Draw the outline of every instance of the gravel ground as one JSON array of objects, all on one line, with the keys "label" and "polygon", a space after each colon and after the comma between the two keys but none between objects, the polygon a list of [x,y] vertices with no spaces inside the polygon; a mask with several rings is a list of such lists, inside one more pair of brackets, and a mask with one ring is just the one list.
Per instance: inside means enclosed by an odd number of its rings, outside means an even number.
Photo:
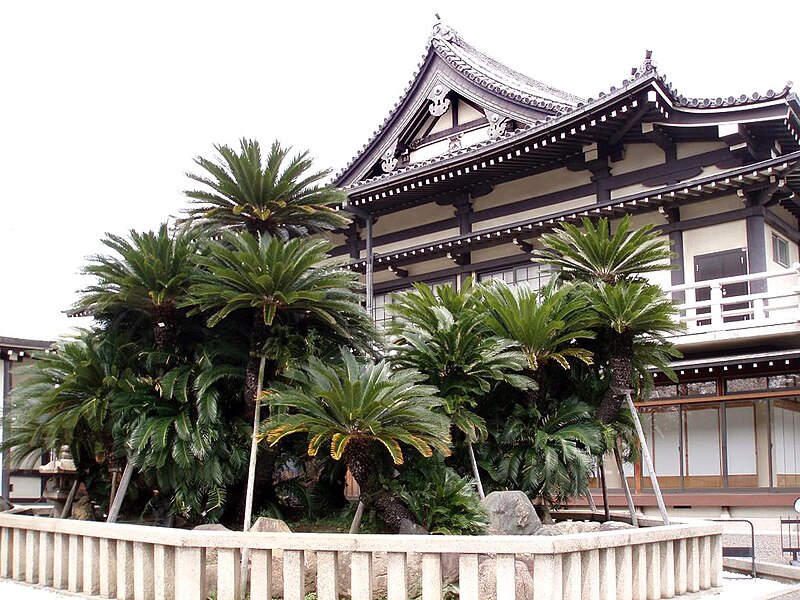
[{"label": "gravel ground", "polygon": [[[755,538],[756,561],[784,564],[789,564],[790,555],[785,555],[782,553],[780,535],[756,533]],[[725,533],[723,536],[723,547],[736,546],[750,546],[751,539],[749,534],[731,534]]]},{"label": "gravel ground", "polygon": [[75,598],[83,598],[83,596],[74,595],[67,595],[33,586],[6,580],[0,580],[0,598],[7,600],[75,600]]}]

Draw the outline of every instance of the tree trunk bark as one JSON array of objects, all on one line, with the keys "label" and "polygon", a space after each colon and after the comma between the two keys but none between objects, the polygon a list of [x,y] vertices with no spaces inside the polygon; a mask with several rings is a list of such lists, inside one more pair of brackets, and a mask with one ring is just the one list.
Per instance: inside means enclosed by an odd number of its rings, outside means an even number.
[{"label": "tree trunk bark", "polygon": [[417,524],[417,520],[405,504],[382,487],[378,476],[380,464],[375,455],[375,445],[367,440],[355,440],[350,442],[345,453],[344,459],[360,490],[360,499],[366,507],[373,507],[378,517],[391,533],[397,533],[403,520],[408,520]]},{"label": "tree trunk bark", "polygon": [[633,351],[631,347],[630,353],[615,353],[609,357],[608,365],[611,376],[611,381],[598,409],[597,415],[602,423],[607,424],[614,421],[625,399],[625,392],[630,389],[633,366],[632,355]]}]

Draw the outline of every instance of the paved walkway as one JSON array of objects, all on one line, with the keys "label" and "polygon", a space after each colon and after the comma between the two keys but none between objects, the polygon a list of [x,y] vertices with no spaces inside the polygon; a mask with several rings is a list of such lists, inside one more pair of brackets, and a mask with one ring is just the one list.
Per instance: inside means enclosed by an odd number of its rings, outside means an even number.
[{"label": "paved walkway", "polygon": [[[711,600],[800,600],[800,591],[796,590],[797,586],[789,585],[766,579],[758,579],[754,580],[747,576],[725,572],[723,579],[723,586],[721,590],[713,592],[701,592],[697,594],[690,595],[689,598],[707,598]],[[12,600],[73,600],[86,597],[75,594],[68,595],[20,583],[0,579],[0,598]]]}]

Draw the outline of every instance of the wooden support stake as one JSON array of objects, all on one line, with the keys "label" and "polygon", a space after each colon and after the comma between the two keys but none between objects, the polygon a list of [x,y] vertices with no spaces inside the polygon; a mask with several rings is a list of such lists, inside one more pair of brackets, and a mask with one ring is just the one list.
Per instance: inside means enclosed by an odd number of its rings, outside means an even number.
[{"label": "wooden support stake", "polygon": [[641,446],[643,456],[646,463],[654,492],[664,525],[670,524],[663,497],[657,478],[645,436],[639,419],[637,410],[633,402],[630,391],[625,391],[626,401],[631,412],[636,430]]}]

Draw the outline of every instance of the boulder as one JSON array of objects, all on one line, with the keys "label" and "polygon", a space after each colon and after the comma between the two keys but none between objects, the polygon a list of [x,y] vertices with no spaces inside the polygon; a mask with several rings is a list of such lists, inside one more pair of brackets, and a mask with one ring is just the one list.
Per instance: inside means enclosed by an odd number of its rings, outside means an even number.
[{"label": "boulder", "polygon": [[400,525],[398,533],[400,534],[421,535],[428,535],[429,533],[424,527],[414,522],[407,519],[402,519]]},{"label": "boulder", "polygon": [[563,533],[557,524],[544,524],[533,534],[539,536],[555,536],[562,535]]},{"label": "boulder", "polygon": [[[486,559],[479,566],[479,576],[478,597],[482,600],[497,600],[496,577],[496,568],[494,559]],[[534,580],[528,567],[521,561],[517,560],[515,563],[515,598],[518,600],[533,600],[534,596]]]},{"label": "boulder", "polygon": [[635,529],[635,527],[628,523],[617,521],[607,521],[600,524],[599,531],[611,531],[629,529]]},{"label": "boulder", "polygon": [[533,506],[527,496],[522,491],[495,491],[486,496],[482,501],[482,505],[487,511],[489,518],[488,534],[501,535],[530,535],[536,532],[542,526],[539,518]]},{"label": "boulder", "polygon": [[[193,531],[233,531],[220,524],[202,524],[194,527]],[[206,565],[216,565],[217,557],[217,550],[213,547],[208,547],[206,550]],[[216,582],[216,567],[214,570],[214,582]],[[217,584],[214,583],[214,589]]]},{"label": "boulder", "polygon": [[571,534],[578,534],[598,531],[600,527],[600,523],[591,521],[566,521],[557,524],[558,529],[564,534],[570,535]]},{"label": "boulder", "polygon": [[259,517],[251,527],[250,532],[280,532],[291,533],[291,530],[285,522],[279,519],[274,519],[266,517]]},{"label": "boulder", "polygon": [[3,512],[14,509],[14,505],[2,498],[0,498],[0,512]]}]

